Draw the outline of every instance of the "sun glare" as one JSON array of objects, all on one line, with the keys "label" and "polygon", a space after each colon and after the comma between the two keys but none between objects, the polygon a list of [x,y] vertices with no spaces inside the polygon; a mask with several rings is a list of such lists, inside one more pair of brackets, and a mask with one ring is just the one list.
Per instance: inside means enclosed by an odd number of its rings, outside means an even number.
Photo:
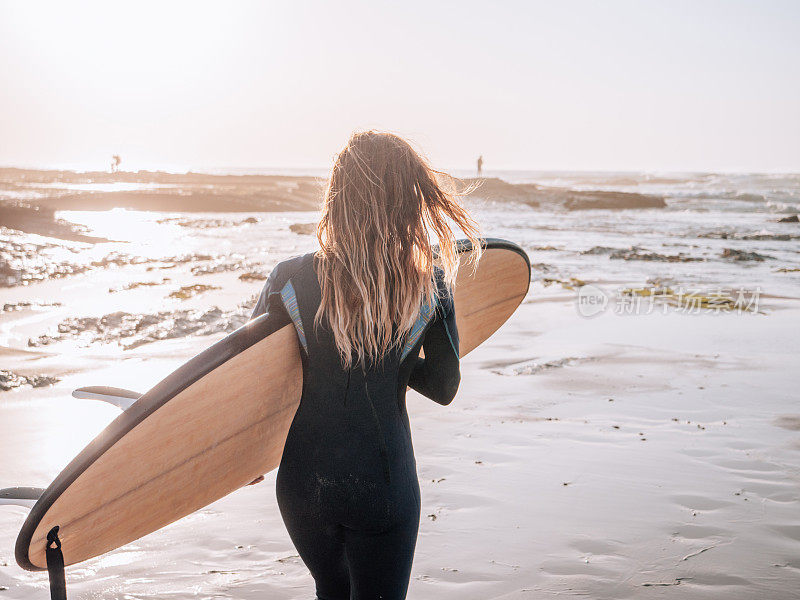
[{"label": "sun glare", "polygon": [[57,61],[61,81],[82,85],[92,80],[108,86],[123,86],[135,90],[145,78],[148,88],[157,88],[172,81],[190,84],[193,78],[208,71],[222,46],[221,39],[229,37],[231,32],[226,25],[232,25],[230,6],[218,3],[216,10],[192,10],[194,4],[177,2],[143,3],[82,3],[80,12],[67,2],[16,4],[14,10],[21,12],[35,12],[36,19],[19,15],[19,23],[36,23],[36,30],[23,33],[35,37],[32,42],[39,46],[39,57]]}]

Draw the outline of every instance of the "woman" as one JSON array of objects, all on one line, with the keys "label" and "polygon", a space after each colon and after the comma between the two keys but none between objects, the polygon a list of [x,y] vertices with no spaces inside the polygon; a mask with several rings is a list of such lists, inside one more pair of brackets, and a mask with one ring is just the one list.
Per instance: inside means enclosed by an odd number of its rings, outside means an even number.
[{"label": "woman", "polygon": [[[277,264],[266,284],[252,316],[280,311],[295,326],[302,350],[303,389],[301,402],[289,432],[277,477],[277,495],[281,514],[297,550],[314,577],[319,600],[406,598],[419,521],[420,495],[405,399],[407,385],[444,406],[452,401],[460,382],[458,342],[451,286],[459,262],[450,219],[480,248],[476,223],[460,205],[437,184],[436,174],[405,140],[391,134],[370,131],[353,135],[335,161],[325,195],[317,233],[321,250]],[[428,229],[436,235],[439,244],[437,268]],[[423,347],[425,359],[417,358]]]}]

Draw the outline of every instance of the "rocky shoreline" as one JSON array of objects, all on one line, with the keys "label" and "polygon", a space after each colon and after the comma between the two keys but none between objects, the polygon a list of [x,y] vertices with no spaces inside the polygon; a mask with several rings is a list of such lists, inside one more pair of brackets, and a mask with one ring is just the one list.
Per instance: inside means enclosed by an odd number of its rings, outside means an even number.
[{"label": "rocky shoreline", "polygon": [[597,190],[575,190],[564,188],[542,186],[537,184],[513,184],[497,178],[471,179],[463,181],[469,186],[476,186],[471,196],[493,201],[508,201],[524,203],[530,206],[552,209],[575,210],[606,209],[616,210],[629,209],[666,208],[666,203],[663,197],[654,195],[629,192]]},{"label": "rocky shoreline", "polygon": [[[94,242],[103,241],[54,216],[57,210],[108,210],[116,208],[159,212],[214,213],[298,211],[312,211],[318,209],[322,199],[324,183],[323,179],[307,176],[248,175],[219,175],[195,173],[171,173],[146,171],[117,173],[28,170],[0,167],[0,197],[4,191],[11,197],[25,200],[0,200],[0,225],[20,231],[73,241]],[[557,210],[622,209],[665,208],[665,199],[659,196],[627,192],[596,190],[584,191],[530,184],[513,184],[497,178],[463,180],[460,184],[470,191],[470,197],[498,202],[520,202],[531,206]],[[184,218],[177,223],[182,226],[195,226],[194,221]]]}]

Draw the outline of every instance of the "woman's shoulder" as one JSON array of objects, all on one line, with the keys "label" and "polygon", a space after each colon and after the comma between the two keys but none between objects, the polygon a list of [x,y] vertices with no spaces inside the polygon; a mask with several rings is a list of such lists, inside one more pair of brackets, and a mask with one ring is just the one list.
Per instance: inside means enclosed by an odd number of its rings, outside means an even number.
[{"label": "woman's shoulder", "polygon": [[314,251],[306,254],[291,257],[280,262],[274,267],[270,277],[275,283],[280,282],[284,283],[304,269],[313,266]]},{"label": "woman's shoulder", "polygon": [[434,266],[433,273],[433,280],[439,296],[452,295],[452,286],[447,282],[444,270],[437,266]]},{"label": "woman's shoulder", "polygon": [[435,266],[433,276],[436,289],[436,301],[440,310],[444,315],[451,313],[454,309],[453,292],[451,286],[446,283],[444,271],[440,268]]}]

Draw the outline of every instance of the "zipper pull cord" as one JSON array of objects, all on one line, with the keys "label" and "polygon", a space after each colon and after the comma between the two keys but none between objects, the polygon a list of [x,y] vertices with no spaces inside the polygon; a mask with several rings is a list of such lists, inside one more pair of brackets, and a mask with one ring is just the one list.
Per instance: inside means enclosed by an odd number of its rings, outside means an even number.
[{"label": "zipper pull cord", "polygon": [[384,476],[387,483],[391,483],[391,476],[388,455],[388,450],[378,414],[369,392],[365,370],[362,363],[362,373],[365,392],[372,412],[373,417],[379,436],[379,449],[383,464]]},{"label": "zipper pull cord", "polygon": [[346,388],[345,391],[343,401],[343,406],[346,407],[350,388],[352,370],[352,366],[348,367],[347,374]]}]

